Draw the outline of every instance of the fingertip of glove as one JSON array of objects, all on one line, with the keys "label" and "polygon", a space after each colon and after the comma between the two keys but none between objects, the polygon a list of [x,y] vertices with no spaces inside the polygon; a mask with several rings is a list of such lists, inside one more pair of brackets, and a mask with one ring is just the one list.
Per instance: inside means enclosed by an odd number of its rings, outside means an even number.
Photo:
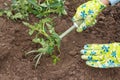
[{"label": "fingertip of glove", "polygon": [[84,30],[79,29],[75,30],[78,32],[82,32]]},{"label": "fingertip of glove", "polygon": [[85,46],[84,44],[84,49],[87,49],[89,47],[87,43]]},{"label": "fingertip of glove", "polygon": [[88,56],[84,55],[83,55],[80,57],[84,60],[87,60],[88,58]]},{"label": "fingertip of glove", "polygon": [[81,49],[83,50],[80,50],[81,55],[82,54],[86,54],[87,50]]},{"label": "fingertip of glove", "polygon": [[91,61],[86,61],[86,65],[90,66],[91,67],[95,67],[93,62]]}]

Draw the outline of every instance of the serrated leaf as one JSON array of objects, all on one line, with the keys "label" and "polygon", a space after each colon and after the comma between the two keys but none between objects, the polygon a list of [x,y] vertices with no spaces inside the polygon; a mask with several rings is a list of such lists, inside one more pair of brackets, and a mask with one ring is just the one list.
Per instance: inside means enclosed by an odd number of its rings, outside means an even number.
[{"label": "serrated leaf", "polygon": [[16,13],[16,14],[12,16],[12,19],[23,19],[25,17],[20,13]]},{"label": "serrated leaf", "polygon": [[7,10],[3,12],[8,16],[6,17],[11,17],[12,16],[12,12],[10,10]]},{"label": "serrated leaf", "polygon": [[34,30],[30,29],[29,30],[29,35],[32,35],[34,32]]}]

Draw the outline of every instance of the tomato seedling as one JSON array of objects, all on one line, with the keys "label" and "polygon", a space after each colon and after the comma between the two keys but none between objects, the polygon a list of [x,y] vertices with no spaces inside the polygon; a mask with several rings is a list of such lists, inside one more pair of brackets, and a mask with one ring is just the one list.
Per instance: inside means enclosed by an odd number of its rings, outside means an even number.
[{"label": "tomato seedling", "polygon": [[52,56],[53,59],[54,58],[54,62],[55,64],[57,59],[58,61],[57,57],[54,56],[54,57],[53,56],[52,54],[54,50],[54,49],[56,46],[59,51],[61,50],[59,50],[60,46],[60,40],[59,35],[55,32],[52,21],[50,18],[46,18],[39,21],[41,22],[38,23],[33,24],[35,25],[30,25],[29,23],[23,22],[23,24],[29,27],[29,34],[32,35],[35,33],[37,33],[35,35],[35,39],[34,37],[33,42],[41,45],[41,48],[37,49],[38,50],[33,50],[25,54],[27,55],[33,53],[37,53],[37,54],[34,59],[35,60],[37,60],[35,66],[36,67],[38,63],[38,62],[40,59],[42,55],[48,54]]},{"label": "tomato seedling", "polygon": [[[14,20],[19,19],[30,19],[28,18],[29,14],[33,14],[37,17],[40,18],[45,16],[46,17],[52,13],[56,13],[60,15],[65,14],[66,14],[66,12],[64,6],[64,0],[45,0],[41,3],[37,3],[39,2],[36,0],[12,0],[10,8],[6,8],[5,10],[2,10],[3,15],[4,14],[9,18]],[[0,13],[1,15],[1,10]]]},{"label": "tomato seedling", "polygon": [[33,50],[25,54],[27,55],[33,53],[37,53],[37,54],[34,58],[34,60],[37,60],[35,66],[36,68],[37,66],[39,61],[42,55],[48,54],[52,56],[53,60],[53,62],[55,65],[58,60],[59,62],[59,58],[57,56],[53,55],[53,53],[56,46],[59,52],[60,50],[60,43],[61,39],[75,28],[75,26],[73,26],[66,31],[62,34],[60,36],[55,32],[52,21],[50,18],[46,18],[39,21],[41,22],[38,23],[33,24],[35,25],[30,25],[29,23],[23,22],[23,24],[29,27],[29,34],[32,35],[36,32],[35,39],[34,37],[33,42],[41,45],[41,48],[37,49],[38,50]]},{"label": "tomato seedling", "polygon": [[[38,63],[42,56],[43,55],[50,54],[53,59],[53,63],[56,64],[56,62],[60,60],[58,57],[53,54],[55,48],[56,46],[58,50],[60,53],[60,44],[61,38],[65,35],[60,36],[56,33],[53,26],[54,26],[53,23],[52,19],[48,17],[51,13],[58,14],[60,16],[66,14],[67,14],[64,7],[64,2],[66,1],[62,0],[44,0],[44,1],[39,3],[37,0],[11,0],[12,2],[11,1],[11,5],[8,9],[8,7],[4,10],[0,9],[0,16],[4,15],[8,16],[6,17],[13,20],[21,19],[20,20],[26,19],[29,20],[29,15],[32,14],[38,18],[40,18],[40,21],[38,23],[34,23],[34,25],[32,25],[26,22],[23,22],[23,24],[29,27],[29,34],[30,36],[34,34],[35,34],[35,36],[33,40],[31,40],[35,43],[40,44],[41,47],[39,49],[30,51],[27,53],[25,54],[28,55],[32,53],[36,53],[36,57],[35,55],[34,60],[36,60],[35,67],[37,67]],[[6,6],[8,6],[7,3]]]}]

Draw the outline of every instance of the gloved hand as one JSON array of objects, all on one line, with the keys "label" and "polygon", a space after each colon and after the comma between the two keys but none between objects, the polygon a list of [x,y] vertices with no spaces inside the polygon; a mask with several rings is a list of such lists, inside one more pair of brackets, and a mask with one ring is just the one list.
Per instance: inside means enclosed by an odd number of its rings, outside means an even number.
[{"label": "gloved hand", "polygon": [[87,28],[88,27],[93,26],[96,22],[96,18],[101,11],[107,6],[105,5],[99,0],[91,0],[83,4],[78,7],[76,13],[73,18],[73,23],[74,23],[77,28],[78,26],[77,31],[77,32],[81,32]]},{"label": "gloved hand", "polygon": [[83,50],[81,50],[81,52],[83,55],[81,57],[82,59],[87,60],[86,63],[88,65],[92,67],[101,68],[109,68],[116,67],[120,67],[120,43],[112,43],[108,44],[89,44],[85,45]]}]

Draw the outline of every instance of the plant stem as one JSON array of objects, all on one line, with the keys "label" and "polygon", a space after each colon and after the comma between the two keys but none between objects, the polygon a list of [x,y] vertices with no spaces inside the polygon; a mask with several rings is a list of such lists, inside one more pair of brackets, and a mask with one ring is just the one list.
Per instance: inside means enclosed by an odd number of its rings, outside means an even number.
[{"label": "plant stem", "polygon": [[40,60],[42,56],[42,52],[41,54],[38,54],[38,58],[35,64],[35,69],[37,67],[38,63]]},{"label": "plant stem", "polygon": [[28,52],[24,55],[27,56],[29,54],[34,53],[39,51],[37,50],[33,50]]},{"label": "plant stem", "polygon": [[77,27],[74,25],[72,26],[67,30],[59,36],[60,38],[61,39],[69,33]]}]

